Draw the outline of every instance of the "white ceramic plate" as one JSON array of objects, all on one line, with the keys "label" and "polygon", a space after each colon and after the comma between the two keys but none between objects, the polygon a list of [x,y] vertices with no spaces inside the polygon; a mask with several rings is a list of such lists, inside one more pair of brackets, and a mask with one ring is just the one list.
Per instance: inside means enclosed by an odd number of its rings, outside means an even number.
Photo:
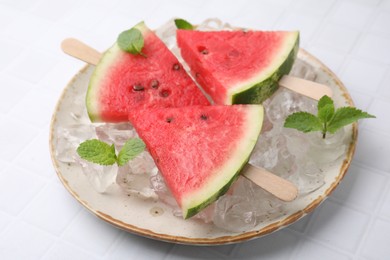
[{"label": "white ceramic plate", "polygon": [[[147,237],[165,241],[187,244],[198,244],[213,245],[240,242],[265,235],[278,230],[296,221],[314,209],[332,193],[344,176],[351,162],[354,153],[357,136],[357,124],[345,128],[349,141],[349,146],[346,153],[338,160],[336,165],[328,170],[325,174],[325,185],[311,193],[301,196],[293,202],[284,204],[282,214],[270,218],[260,223],[251,230],[239,233],[224,231],[211,224],[205,224],[197,220],[190,219],[186,221],[172,215],[170,207],[158,201],[147,200],[132,196],[128,196],[116,185],[111,185],[108,191],[103,194],[97,192],[92,188],[78,165],[60,162],[55,155],[58,128],[76,124],[88,124],[89,120],[83,102],[75,102],[75,100],[84,100],[90,76],[94,67],[87,65],[69,82],[59,100],[52,119],[50,135],[50,148],[52,160],[58,176],[65,187],[77,201],[98,217],[124,230]],[[328,85],[333,89],[335,102],[337,106],[353,105],[352,99],[346,89],[340,81],[329,69],[313,56],[301,49],[299,52],[297,66],[302,66],[301,70],[314,75],[315,81]]]}]

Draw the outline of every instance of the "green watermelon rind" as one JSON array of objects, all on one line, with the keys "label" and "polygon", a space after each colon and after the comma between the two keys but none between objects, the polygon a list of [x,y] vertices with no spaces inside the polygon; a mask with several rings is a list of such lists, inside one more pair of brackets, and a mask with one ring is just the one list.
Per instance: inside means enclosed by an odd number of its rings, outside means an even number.
[{"label": "green watermelon rind", "polygon": [[292,39],[291,50],[288,54],[286,59],[283,62],[279,63],[271,73],[257,77],[250,83],[240,87],[234,88],[232,93],[228,94],[232,99],[227,103],[234,104],[261,104],[265,100],[271,96],[279,87],[278,82],[282,77],[290,72],[293,65],[297,56],[299,49],[299,32],[294,32]]},{"label": "green watermelon rind", "polygon": [[[102,56],[99,62],[96,66],[90,78],[86,96],[86,104],[87,112],[91,122],[96,122],[105,121],[100,117],[101,111],[99,104],[99,94],[100,86],[105,76],[105,73],[109,67],[115,64],[115,60],[117,60],[123,52],[118,45],[116,41]],[[149,30],[144,23],[145,22],[141,22],[136,25],[132,28],[136,28],[141,31],[144,36],[147,34]]]},{"label": "green watermelon rind", "polygon": [[[215,201],[221,196],[227,192],[230,187],[239,176],[242,169],[247,163],[256,144],[261,131],[264,115],[264,110],[262,105],[253,105],[253,109],[247,114],[247,121],[245,129],[248,129],[247,134],[239,143],[240,145],[240,149],[236,149],[235,153],[230,156],[231,160],[218,170],[218,174],[216,174],[214,179],[208,181],[208,187],[204,187],[194,193],[187,194],[188,200],[183,199],[181,205],[184,219],[187,219],[195,215]],[[220,182],[225,183],[221,186]]]}]

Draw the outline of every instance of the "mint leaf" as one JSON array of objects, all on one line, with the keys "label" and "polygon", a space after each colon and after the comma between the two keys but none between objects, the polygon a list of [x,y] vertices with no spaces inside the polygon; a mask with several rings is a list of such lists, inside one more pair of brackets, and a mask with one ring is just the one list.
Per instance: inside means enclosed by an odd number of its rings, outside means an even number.
[{"label": "mint leaf", "polygon": [[138,138],[133,138],[135,139],[129,139],[124,145],[120,151],[118,155],[118,159],[117,161],[119,166],[121,166],[125,165],[128,161],[133,159],[145,149],[145,145],[143,141],[142,140]]},{"label": "mint leaf", "polygon": [[114,145],[110,145],[106,143],[96,139],[91,139],[93,140],[88,140],[81,143],[77,149],[77,152],[82,159],[95,163],[102,165],[112,165],[116,162],[116,158],[115,149]]},{"label": "mint leaf", "polygon": [[322,108],[318,110],[318,114],[317,115],[321,122],[326,124],[326,123],[330,121],[334,115],[335,108],[334,107],[333,103],[331,104],[327,104],[321,107]]},{"label": "mint leaf", "polygon": [[318,117],[314,115],[307,112],[297,112],[288,116],[285,121],[284,125],[285,126],[283,127],[296,129],[303,132],[321,131],[323,128],[322,129],[322,124]]},{"label": "mint leaf", "polygon": [[324,139],[327,132],[334,133],[339,129],[360,119],[369,118],[375,118],[375,116],[369,114],[358,109],[351,107],[344,107],[340,108],[335,111],[334,102],[331,98],[327,96],[323,96],[319,101],[317,107],[318,109],[317,116],[314,115],[307,112],[300,112],[294,113],[286,118],[284,125],[284,127],[289,128],[293,128],[303,132],[321,131]]},{"label": "mint leaf", "polygon": [[339,129],[360,119],[369,118],[375,118],[375,116],[368,114],[368,113],[353,107],[343,107],[338,109],[337,109],[332,119],[328,124],[327,129],[330,133],[334,133]]},{"label": "mint leaf", "polygon": [[139,54],[144,56],[146,55],[142,53],[142,50],[144,46],[144,39],[142,34],[141,31],[135,28],[132,28],[132,29],[124,31],[120,34],[119,35],[117,39],[118,46],[124,51],[128,52],[135,55]]},{"label": "mint leaf", "polygon": [[320,101],[319,99],[317,106],[319,112],[324,106],[328,105],[332,105],[334,108],[334,103],[332,99],[329,96],[325,95],[324,96],[320,98]]},{"label": "mint leaf", "polygon": [[187,21],[183,19],[175,19],[174,21],[177,28],[180,29],[189,30],[193,30],[194,28],[194,26],[190,23]]},{"label": "mint leaf", "polygon": [[317,105],[318,111],[317,115],[320,120],[325,124],[325,129],[326,127],[326,123],[331,120],[332,116],[333,118],[335,107],[334,109],[334,104],[333,100],[329,97],[325,95],[319,100]]}]

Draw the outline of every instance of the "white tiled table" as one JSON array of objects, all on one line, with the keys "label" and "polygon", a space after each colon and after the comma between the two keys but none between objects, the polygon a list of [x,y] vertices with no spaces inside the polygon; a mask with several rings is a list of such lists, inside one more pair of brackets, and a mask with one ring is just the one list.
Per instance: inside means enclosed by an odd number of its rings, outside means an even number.
[{"label": "white tiled table", "polygon": [[[98,0],[0,0],[0,134],[0,259],[132,259],[235,258],[278,259],[390,259],[390,13],[390,0],[323,0],[231,1],[199,0],[154,1]],[[201,248],[159,242],[125,233],[98,219],[77,203],[59,182],[51,163],[48,148],[49,123],[56,102],[64,86],[84,64],[61,53],[59,46],[62,39],[73,36],[93,45],[101,51],[109,47],[119,32],[143,20],[153,29],[175,16],[182,17],[196,23],[210,17],[217,17],[234,25],[262,29],[300,29],[302,38],[301,46],[319,58],[337,74],[349,89],[357,106],[376,115],[378,119],[362,121],[359,128],[359,140],[355,157],[347,176],[332,196],[311,214],[289,227],[268,236],[241,244]]]}]

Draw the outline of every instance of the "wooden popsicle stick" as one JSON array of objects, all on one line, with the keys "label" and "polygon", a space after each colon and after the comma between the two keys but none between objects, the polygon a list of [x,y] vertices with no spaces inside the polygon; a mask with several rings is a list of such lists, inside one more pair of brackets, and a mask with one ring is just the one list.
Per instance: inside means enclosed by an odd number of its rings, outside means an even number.
[{"label": "wooden popsicle stick", "polygon": [[332,97],[332,90],[328,86],[315,82],[299,78],[286,75],[284,76],[283,76],[279,82],[279,86],[281,86],[294,91],[300,94],[307,96],[316,100],[319,100],[322,96],[326,95],[330,97]]},{"label": "wooden popsicle stick", "polygon": [[[322,96],[326,95],[332,98],[332,90],[328,86],[318,83],[295,77],[284,75],[279,82],[279,86],[284,87],[303,95],[307,96],[316,100],[319,100]],[[72,38],[67,38],[62,42],[61,47],[64,52],[69,55],[93,65],[97,65],[102,55],[101,53],[84,43],[76,39]]]},{"label": "wooden popsicle stick", "polygon": [[63,52],[69,55],[85,62],[93,65],[97,65],[101,58],[102,54],[98,51],[94,49],[86,44],[76,39],[72,38],[66,38],[61,44],[61,48]]},{"label": "wooden popsicle stick", "polygon": [[260,187],[273,195],[281,200],[289,202],[295,199],[298,195],[298,190],[296,186],[292,183],[262,168],[256,167],[248,163],[242,171],[242,175],[256,184]]}]

